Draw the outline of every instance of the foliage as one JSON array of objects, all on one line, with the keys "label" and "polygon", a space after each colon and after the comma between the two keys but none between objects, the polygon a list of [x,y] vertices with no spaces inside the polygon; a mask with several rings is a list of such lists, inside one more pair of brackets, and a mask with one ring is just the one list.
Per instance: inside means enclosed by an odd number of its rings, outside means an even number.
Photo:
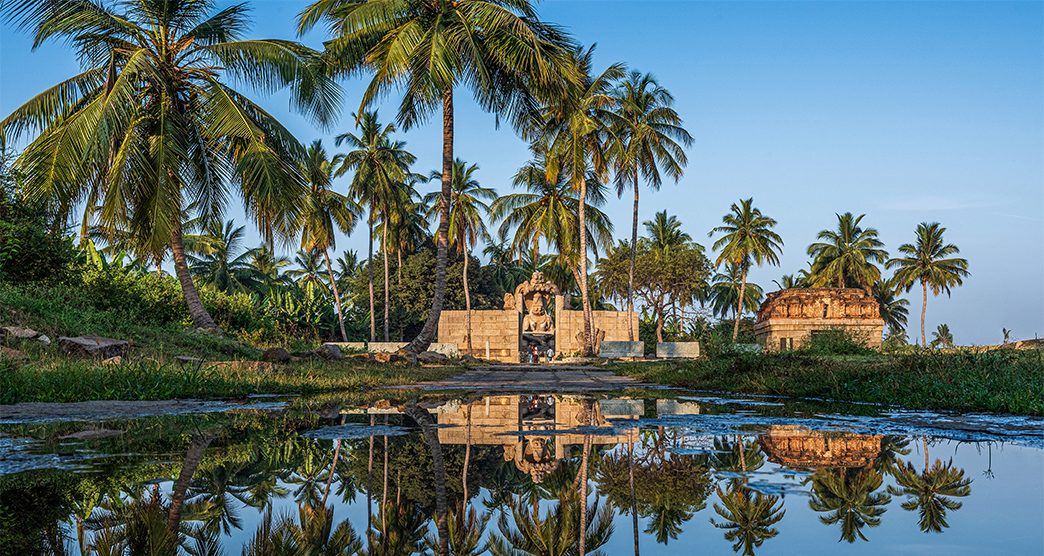
[{"label": "foliage", "polygon": [[856,335],[844,329],[837,328],[814,332],[801,350],[818,355],[868,355],[874,353],[867,345],[867,338]]},{"label": "foliage", "polygon": [[823,230],[816,236],[819,241],[809,246],[808,253],[813,259],[809,280],[813,287],[858,287],[867,290],[881,279],[881,271],[876,265],[884,263],[888,256],[875,228],[861,228],[860,223],[866,214],[855,216],[849,212],[837,215],[838,223],[837,230]]}]

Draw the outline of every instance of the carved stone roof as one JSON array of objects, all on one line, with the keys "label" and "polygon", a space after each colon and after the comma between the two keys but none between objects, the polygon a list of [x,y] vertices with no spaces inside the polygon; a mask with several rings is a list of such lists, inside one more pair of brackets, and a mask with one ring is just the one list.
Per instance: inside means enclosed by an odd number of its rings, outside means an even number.
[{"label": "carved stone roof", "polygon": [[757,322],[763,322],[775,318],[804,319],[880,319],[879,306],[875,299],[863,289],[853,288],[792,288],[768,293],[757,314]]},{"label": "carved stone roof", "polygon": [[758,442],[770,461],[789,467],[805,468],[836,467],[856,468],[869,466],[881,453],[881,436],[839,432],[814,431],[795,426],[774,426],[769,429],[768,433],[760,436]]}]

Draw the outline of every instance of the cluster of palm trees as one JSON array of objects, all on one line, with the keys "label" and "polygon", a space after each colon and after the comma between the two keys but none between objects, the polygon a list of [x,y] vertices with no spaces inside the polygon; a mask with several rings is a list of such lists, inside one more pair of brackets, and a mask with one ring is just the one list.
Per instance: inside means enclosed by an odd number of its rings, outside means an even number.
[{"label": "cluster of palm trees", "polygon": [[[428,222],[438,221],[432,239],[436,255],[433,295],[425,324],[406,350],[419,353],[433,340],[445,296],[447,262],[451,248],[467,255],[487,232],[484,217],[500,222],[498,235],[508,257],[538,264],[542,245],[555,252],[553,264],[576,285],[584,313],[584,352],[593,351],[591,257],[611,247],[612,222],[599,210],[611,182],[619,195],[634,193],[626,310],[633,314],[640,188],[681,178],[692,139],[673,107],[673,96],[651,76],[615,63],[599,71],[593,63],[593,48],[582,48],[558,26],[540,20],[530,0],[507,3],[492,0],[372,2],[318,0],[301,11],[297,29],[300,34],[322,25],[330,34],[321,52],[287,40],[243,39],[250,18],[245,3],[214,11],[211,0],[148,0],[102,4],[70,0],[17,0],[2,4],[2,16],[35,33],[37,44],[58,39],[73,45],[84,71],[37,95],[0,122],[4,140],[33,137],[14,165],[25,176],[20,195],[45,205],[65,222],[80,207],[81,240],[91,231],[153,261],[163,261],[169,252],[195,328],[219,331],[196,290],[193,271],[230,285],[238,279],[232,269],[213,268],[200,254],[220,259],[219,246],[199,246],[188,238],[192,221],[226,239],[224,249],[234,248],[236,228],[222,223],[225,206],[238,197],[263,235],[264,250],[242,254],[274,268],[276,240],[301,246],[301,262],[322,261],[343,337],[347,336],[331,251],[338,234],[350,233],[365,213],[367,228],[371,341],[377,337],[372,264],[373,236],[380,235],[384,274],[384,340],[389,339],[389,257],[418,249],[426,241]],[[920,225],[916,243],[900,246],[901,258],[887,259],[873,228],[861,229],[861,218],[847,213],[808,250],[814,260],[803,284],[876,287],[883,297],[920,283],[926,306],[928,290],[948,293],[968,272],[954,245],[943,242],[939,224]],[[454,108],[462,92],[510,124],[531,144],[533,159],[517,172],[513,183],[526,192],[497,197],[454,152]],[[721,283],[718,309],[735,305],[734,339],[744,310],[753,307],[758,297],[746,278],[751,265],[777,264],[782,241],[772,229],[775,223],[746,200],[736,203],[715,232]],[[370,75],[356,115],[357,132],[338,135],[335,143],[349,152],[330,157],[319,141],[305,147],[266,111],[228,83],[244,83],[261,93],[288,89],[293,107],[327,129],[343,103],[338,78]],[[442,115],[442,168],[426,175],[411,171],[415,158],[393,134],[422,124],[437,113]],[[370,105],[390,93],[400,98],[394,124],[381,124]],[[440,181],[440,190],[422,199],[413,186],[425,178]],[[334,179],[351,173],[347,192],[335,192]],[[891,280],[881,281],[880,264],[897,269]]]}]

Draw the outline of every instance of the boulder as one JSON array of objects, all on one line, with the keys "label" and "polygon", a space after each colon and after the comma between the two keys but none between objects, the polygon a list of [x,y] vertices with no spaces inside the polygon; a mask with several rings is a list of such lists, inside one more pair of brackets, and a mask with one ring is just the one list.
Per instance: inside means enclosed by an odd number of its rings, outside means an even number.
[{"label": "boulder", "polygon": [[430,351],[426,351],[417,355],[417,362],[424,364],[445,364],[449,362],[449,357],[441,353]]},{"label": "boulder", "polygon": [[262,361],[273,363],[287,363],[291,361],[291,354],[285,349],[277,347],[269,348],[264,350],[261,356]]},{"label": "boulder", "polygon": [[24,340],[37,338],[40,334],[40,333],[30,328],[14,326],[5,326],[0,329],[2,331],[1,335],[5,337],[10,337]]},{"label": "boulder", "polygon": [[58,337],[58,344],[67,355],[99,359],[109,359],[114,357],[127,355],[130,345],[128,341],[89,335],[88,336],[66,337]]},{"label": "boulder", "polygon": [[463,363],[480,363],[481,360],[469,354],[464,354],[466,355],[461,356],[460,361]]},{"label": "boulder", "polygon": [[348,356],[353,360],[357,361],[368,362],[373,361],[373,357],[368,353],[356,353]]},{"label": "boulder", "polygon": [[197,369],[201,367],[203,363],[203,359],[195,357],[182,355],[174,356],[174,360],[182,367],[189,367]]},{"label": "boulder", "polygon": [[374,360],[380,363],[394,363],[404,361],[406,360],[403,356],[396,353],[380,351],[373,354],[373,360]]},{"label": "boulder", "polygon": [[49,346],[52,342],[50,338],[47,335],[41,334],[35,339],[39,342],[45,346]]},{"label": "boulder", "polygon": [[338,346],[334,344],[328,344],[328,343],[320,346],[319,348],[315,350],[315,354],[319,357],[326,360],[339,360],[343,358],[343,354]]},{"label": "boulder", "polygon": [[20,351],[11,348],[0,346],[0,360],[5,360],[12,361],[19,363],[26,361],[28,359],[27,355]]}]

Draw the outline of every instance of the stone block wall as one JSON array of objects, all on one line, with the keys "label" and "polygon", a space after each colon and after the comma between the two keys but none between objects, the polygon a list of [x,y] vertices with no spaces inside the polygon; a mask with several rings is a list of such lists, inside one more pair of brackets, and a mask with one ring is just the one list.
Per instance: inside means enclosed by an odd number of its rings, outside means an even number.
[{"label": "stone block wall", "polygon": [[814,332],[836,329],[843,330],[854,337],[865,341],[868,348],[877,349],[881,347],[884,324],[880,318],[874,319],[787,319],[773,318],[756,324],[754,329],[757,340],[767,351],[777,351],[802,348]]},{"label": "stone block wall", "polygon": [[[486,350],[487,342],[489,349],[488,358],[499,361],[517,363],[519,359],[520,315],[517,310],[474,310],[471,312],[473,357],[487,358]],[[466,311],[460,310],[445,310],[441,313],[437,333],[439,342],[456,344],[461,354],[467,354],[465,321]]]},{"label": "stone block wall", "polygon": [[[581,351],[581,344],[577,340],[576,336],[583,328],[583,312],[578,310],[570,310],[560,309],[555,316],[556,336],[556,351],[566,355],[570,355]],[[593,311],[593,319],[594,327],[605,331],[604,341],[628,341],[628,313],[624,311]],[[638,313],[634,312],[632,320],[636,337],[638,333]]]}]

